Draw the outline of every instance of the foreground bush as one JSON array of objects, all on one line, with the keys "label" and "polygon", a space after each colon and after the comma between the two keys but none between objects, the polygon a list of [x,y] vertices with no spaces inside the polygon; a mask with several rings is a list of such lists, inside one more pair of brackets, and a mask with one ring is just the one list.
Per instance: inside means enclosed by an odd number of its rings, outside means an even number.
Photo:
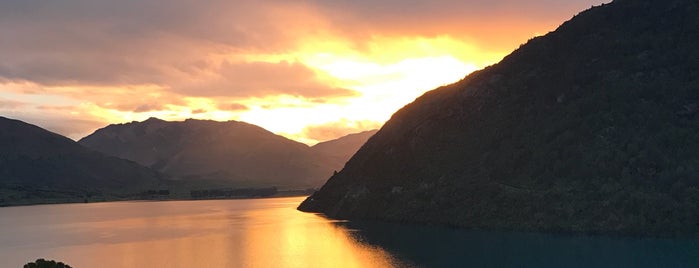
[{"label": "foreground bush", "polygon": [[31,262],[24,265],[24,268],[70,268],[72,267],[68,265],[61,262],[57,262],[53,260],[48,261],[44,259],[38,259],[34,262]]}]

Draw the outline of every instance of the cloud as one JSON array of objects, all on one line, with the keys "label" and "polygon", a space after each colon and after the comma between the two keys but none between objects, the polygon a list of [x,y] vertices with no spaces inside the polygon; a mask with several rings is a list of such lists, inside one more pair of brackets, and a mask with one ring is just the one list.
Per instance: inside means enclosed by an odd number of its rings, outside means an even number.
[{"label": "cloud", "polygon": [[18,89],[23,96],[41,96],[44,94],[52,94],[65,97],[76,100],[81,100],[77,102],[88,102],[98,107],[120,111],[141,113],[145,112],[162,110],[171,105],[182,106],[188,105],[183,96],[170,91],[166,88],[155,86],[89,86],[85,87],[81,86],[65,87],[47,87],[43,87],[44,92],[27,92],[23,87]]},{"label": "cloud", "polygon": [[[264,1],[241,0],[235,1],[215,0],[203,2],[188,0],[125,0],[121,1],[89,0],[42,1],[37,0],[0,0],[0,36],[13,37],[0,39],[0,79],[12,81],[27,81],[46,86],[130,86],[157,85],[179,93],[196,96],[262,96],[270,94],[285,94],[308,97],[329,96],[352,96],[348,90],[329,87],[320,83],[309,68],[297,62],[266,63],[226,58],[233,55],[292,53],[308,37],[324,40],[334,38],[355,43],[359,49],[379,35],[398,36],[450,35],[480,42],[486,47],[512,46],[512,33],[521,34],[520,43],[533,33],[519,30],[520,25],[558,22],[580,9],[601,1],[595,0],[556,1],[552,0],[520,1],[403,0],[363,1],[336,0],[332,1],[310,0],[301,2],[276,0]],[[556,10],[571,10],[569,15],[549,16]]]},{"label": "cloud", "polygon": [[[296,109],[356,103],[359,96],[373,101],[371,114],[386,112],[375,107],[405,96],[406,87],[358,89],[349,79],[339,78],[309,59],[336,59],[365,62],[381,67],[393,66],[410,58],[451,56],[462,61],[484,55],[502,55],[528,39],[537,31],[551,29],[580,10],[607,1],[593,0],[535,0],[531,1],[489,0],[380,0],[310,0],[298,1],[276,0],[213,0],[205,1],[183,0],[1,0],[0,5],[0,38],[0,65],[0,106],[0,112],[15,114],[49,126],[73,137],[81,131],[107,123],[120,122],[152,114],[176,117],[198,115],[230,119],[255,110],[275,109],[283,113]],[[335,123],[307,127],[304,133],[320,140],[375,127],[380,123],[342,120]],[[355,105],[352,114],[366,114],[368,105]],[[269,115],[269,125],[277,124],[276,115]],[[434,42],[441,39],[455,41],[436,46]],[[389,80],[389,76],[373,75],[374,80]],[[446,50],[460,55],[443,55]],[[297,116],[298,124],[304,124],[303,118]],[[76,120],[75,111],[84,117]],[[191,99],[201,99],[195,106]],[[415,57],[416,50],[425,52]],[[387,95],[402,91],[401,95]]]},{"label": "cloud", "polygon": [[[551,14],[560,14],[560,10],[580,10],[594,4],[609,2],[602,0],[593,1],[587,0],[573,0],[569,1],[549,0],[537,0],[524,2],[517,0],[495,0],[489,1],[465,0],[392,0],[370,1],[342,0],[327,1],[323,0],[311,0],[313,6],[320,6],[327,10],[339,10],[357,16],[361,16],[364,21],[383,21],[390,20],[405,23],[411,20],[418,21],[425,19],[457,19],[470,17],[484,20],[497,15],[506,15],[519,18],[526,17],[533,19],[544,19],[541,17],[551,17]],[[433,24],[432,22],[423,20],[421,24]]]},{"label": "cloud", "polygon": [[[26,93],[67,95],[78,100],[92,102],[102,107],[123,111],[146,112],[165,108],[168,102],[187,97],[227,97],[242,98],[286,95],[308,98],[322,103],[331,99],[356,96],[356,92],[323,82],[313,70],[299,62],[265,62],[244,60],[247,55],[285,53],[294,50],[299,33],[309,31],[306,19],[313,21],[312,9],[285,1],[259,1],[243,0],[234,2],[219,0],[208,1],[204,4],[197,1],[177,0],[167,1],[153,0],[135,1],[79,0],[53,1],[23,0],[0,1],[0,36],[12,36],[12,38],[0,38],[0,81],[36,84],[43,91]],[[156,97],[141,95],[146,88],[160,92]],[[79,88],[78,92],[67,92],[65,88]]]},{"label": "cloud", "polygon": [[190,112],[195,115],[198,114],[203,114],[209,112],[205,109],[195,109]]},{"label": "cloud", "polygon": [[36,109],[46,111],[54,111],[59,112],[72,111],[77,107],[66,105],[39,105],[41,106],[36,106]]},{"label": "cloud", "polygon": [[8,100],[0,98],[0,109],[4,110],[7,109],[15,109],[20,108],[27,105],[25,104],[27,103],[20,102],[18,101]]},{"label": "cloud", "polygon": [[[140,105],[134,109],[133,110],[134,112],[139,113],[153,111],[162,110],[164,107],[162,105],[156,104],[152,104],[148,103],[150,104],[144,104]],[[119,110],[132,110],[130,109],[123,109],[123,108]]]},{"label": "cloud", "polygon": [[283,61],[278,63],[258,62],[224,62],[216,72],[215,77],[189,85],[175,88],[173,90],[183,95],[207,97],[244,97],[263,96],[286,95],[311,98],[322,97],[342,97],[355,96],[357,93],[347,89],[331,87],[321,82],[313,70],[304,65],[297,62],[290,63]]},{"label": "cloud", "polygon": [[402,0],[362,1],[338,0],[331,1],[311,0],[302,2],[273,0],[267,1],[240,0],[236,1],[214,0],[204,2],[188,0],[75,0],[53,1],[27,0],[0,0],[0,36],[13,37],[0,39],[0,78],[16,81],[24,80],[46,85],[137,85],[148,84],[167,85],[176,89],[178,85],[170,85],[171,81],[199,76],[216,67],[211,58],[230,53],[283,53],[292,51],[310,34],[326,39],[330,35],[360,44],[376,35],[404,36],[433,35],[450,35],[471,40],[476,40],[487,47],[500,46],[506,38],[510,47],[514,33],[523,41],[533,33],[519,29],[527,24],[539,26],[567,19],[579,10],[605,1],[595,0],[558,1],[551,0],[524,1]]},{"label": "cloud", "polygon": [[325,141],[338,138],[346,135],[369,130],[379,129],[384,123],[367,120],[353,120],[343,119],[338,121],[317,125],[306,126],[303,130],[303,134],[309,139],[319,141]]},{"label": "cloud", "polygon": [[273,52],[288,48],[291,41],[284,30],[285,23],[274,18],[279,8],[272,6],[274,1],[262,3],[255,1],[207,1],[205,5],[197,1],[171,0],[166,1],[150,0],[139,1],[75,0],[58,1],[8,0],[0,2],[0,36],[13,36],[0,39],[0,77],[14,81],[29,81],[48,86],[79,85],[115,85],[168,84],[174,77],[195,76],[208,71],[211,57],[221,53],[236,51],[252,52],[256,51]]},{"label": "cloud", "polygon": [[516,0],[494,0],[490,1],[470,0],[442,0],[438,1],[422,0],[392,0],[370,1],[337,0],[331,1],[311,0],[313,6],[317,6],[328,18],[332,27],[343,33],[351,40],[360,40],[357,45],[361,48],[361,40],[368,40],[377,35],[400,36],[425,36],[430,37],[446,35],[465,40],[482,48],[494,50],[512,49],[513,38],[525,42],[536,30],[547,29],[551,30],[563,21],[568,19],[581,10],[610,1],[611,0],[573,0],[569,1],[549,0],[522,1]]},{"label": "cloud", "polygon": [[228,111],[246,111],[250,109],[248,106],[242,104],[236,103],[230,103],[226,104],[219,104],[216,106],[219,110]]}]

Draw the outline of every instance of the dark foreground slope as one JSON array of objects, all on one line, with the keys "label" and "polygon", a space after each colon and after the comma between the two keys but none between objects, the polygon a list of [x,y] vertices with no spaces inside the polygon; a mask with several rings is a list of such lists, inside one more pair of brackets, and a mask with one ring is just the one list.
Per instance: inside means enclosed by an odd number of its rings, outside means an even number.
[{"label": "dark foreground slope", "polygon": [[472,228],[641,234],[699,234],[699,39],[699,2],[691,0],[618,0],[583,12],[545,36],[534,38],[497,64],[472,74],[458,83],[429,92],[397,112],[385,126],[362,147],[341,172],[334,176],[317,192],[301,204],[299,210],[321,212],[336,218],[358,218],[443,224]]},{"label": "dark foreground slope", "polygon": [[158,173],[133,162],[105,155],[88,149],[67,138],[21,121],[0,117],[0,205],[37,203],[70,202],[96,199],[101,200],[131,196],[150,189],[158,189],[163,182]]},{"label": "dark foreground slope", "polygon": [[152,118],[145,121],[122,124],[110,125],[80,140],[80,144],[98,151],[133,161],[187,181],[193,182],[204,180],[213,180],[231,183],[237,187],[260,187],[275,186],[283,188],[303,188],[318,187],[323,184],[336,168],[329,159],[316,154],[306,145],[272,133],[260,127],[242,122],[233,121],[223,122],[189,119],[182,122],[170,122]]}]

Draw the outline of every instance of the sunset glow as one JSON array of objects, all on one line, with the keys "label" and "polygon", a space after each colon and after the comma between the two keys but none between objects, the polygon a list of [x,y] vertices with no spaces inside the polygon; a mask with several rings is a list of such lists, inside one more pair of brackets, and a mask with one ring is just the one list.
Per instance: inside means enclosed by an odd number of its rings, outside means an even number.
[{"label": "sunset glow", "polygon": [[[395,10],[382,4],[339,2],[335,5],[314,1],[299,3],[284,2],[214,1],[207,7],[179,0],[166,10],[147,10],[142,13],[127,5],[115,10],[87,7],[84,14],[71,9],[69,4],[55,7],[50,17],[39,9],[29,11],[22,17],[13,16],[0,30],[0,35],[16,37],[0,50],[0,114],[28,121],[76,139],[110,123],[120,123],[156,117],[167,120],[183,120],[187,118],[245,121],[296,140],[310,144],[351,133],[380,127],[398,109],[427,91],[459,80],[471,72],[494,63],[536,34],[548,32],[578,11],[603,1],[578,0],[567,3],[512,3],[505,1],[497,8],[486,8],[473,4],[449,1],[422,10],[418,5]],[[527,10],[533,7],[548,10],[541,16]],[[371,13],[380,9],[390,14],[375,18]],[[12,11],[21,7],[0,4],[0,8]],[[526,9],[519,9],[516,5],[526,5]]]}]

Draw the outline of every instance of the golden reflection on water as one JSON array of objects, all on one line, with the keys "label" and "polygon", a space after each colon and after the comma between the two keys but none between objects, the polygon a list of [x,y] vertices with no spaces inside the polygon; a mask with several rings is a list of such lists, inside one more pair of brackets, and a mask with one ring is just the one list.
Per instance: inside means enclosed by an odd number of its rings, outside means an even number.
[{"label": "golden reflection on water", "polygon": [[391,267],[397,264],[390,254],[380,248],[358,242],[351,235],[351,231],[317,215],[299,212],[294,209],[304,198],[297,197],[268,199],[160,202],[128,202],[62,205],[4,208],[0,209],[0,226],[19,226],[15,228],[4,228],[0,230],[0,259],[7,260],[8,267],[18,267],[27,262],[41,257],[63,261],[76,267]]},{"label": "golden reflection on water", "polygon": [[[390,256],[379,248],[359,243],[351,237],[348,230],[333,224],[327,220],[316,215],[300,215],[294,211],[280,208],[269,214],[265,211],[256,211],[250,212],[249,219],[261,219],[273,214],[286,219],[278,224],[269,224],[267,228],[254,228],[246,232],[244,259],[251,261],[244,263],[264,267],[277,267],[280,263],[292,267],[388,267],[392,265]],[[276,258],[257,259],[256,256],[264,256],[266,251],[274,251],[279,253],[271,255]],[[310,219],[315,224],[308,224]]]}]

